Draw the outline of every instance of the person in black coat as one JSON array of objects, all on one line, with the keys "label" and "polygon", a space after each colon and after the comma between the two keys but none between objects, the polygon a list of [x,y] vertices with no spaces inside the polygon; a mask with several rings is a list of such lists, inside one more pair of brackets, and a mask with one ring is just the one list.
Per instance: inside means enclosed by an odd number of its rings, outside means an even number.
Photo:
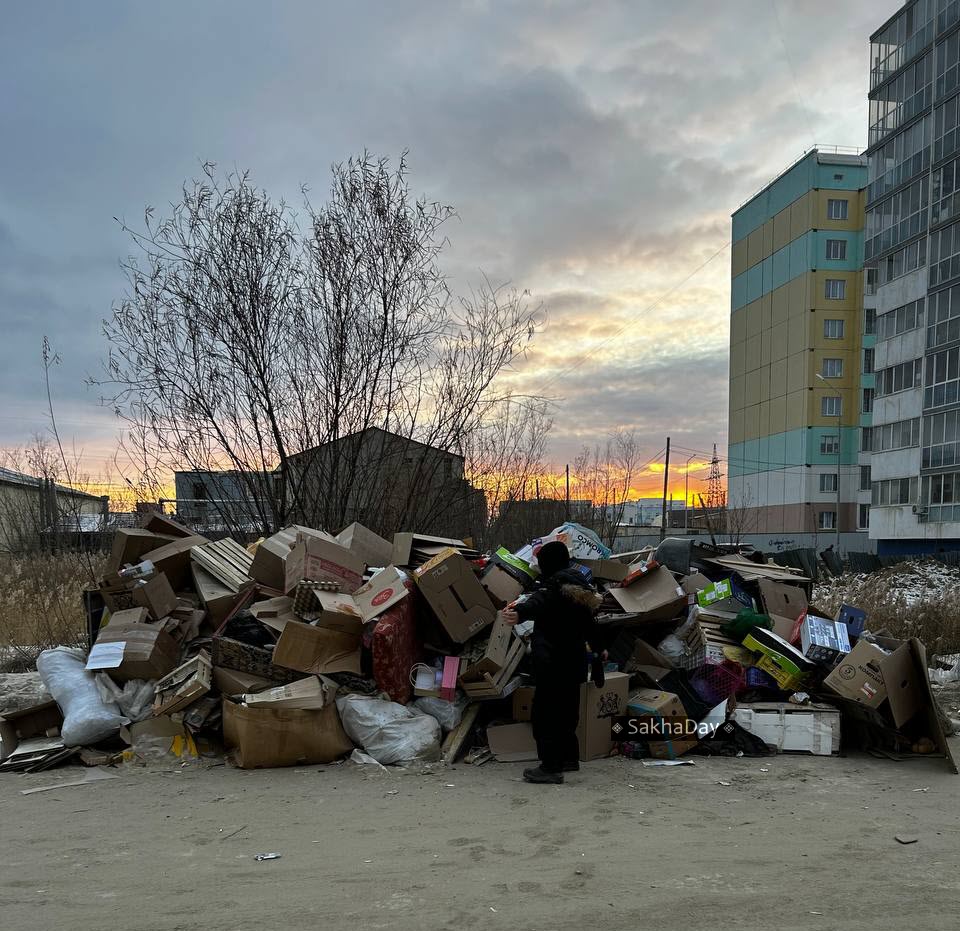
[{"label": "person in black coat", "polygon": [[523,771],[525,780],[536,783],[563,783],[563,772],[579,770],[579,747],[576,733],[579,721],[580,687],[587,677],[587,645],[599,653],[599,628],[593,618],[601,599],[578,571],[571,569],[569,552],[562,542],[549,542],[536,553],[541,574],[534,591],[514,607],[503,611],[503,618],[511,624],[532,619],[534,623],[532,638],[532,659],[536,683],[532,712],[532,724],[541,766]]}]

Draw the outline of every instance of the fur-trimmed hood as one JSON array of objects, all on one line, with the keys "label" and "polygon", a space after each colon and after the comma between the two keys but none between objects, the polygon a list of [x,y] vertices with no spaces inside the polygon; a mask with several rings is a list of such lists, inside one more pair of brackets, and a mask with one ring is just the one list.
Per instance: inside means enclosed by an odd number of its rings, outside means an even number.
[{"label": "fur-trimmed hood", "polygon": [[562,585],[560,589],[561,595],[568,600],[595,613],[599,608],[603,601],[603,596],[596,592],[579,584],[569,583]]}]

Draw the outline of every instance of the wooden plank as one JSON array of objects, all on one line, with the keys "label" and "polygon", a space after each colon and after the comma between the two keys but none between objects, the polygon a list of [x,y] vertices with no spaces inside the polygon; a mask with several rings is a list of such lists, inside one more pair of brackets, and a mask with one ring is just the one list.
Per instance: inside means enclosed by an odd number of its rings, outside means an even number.
[{"label": "wooden plank", "polygon": [[480,710],[480,706],[472,703],[465,711],[458,726],[448,734],[441,748],[441,759],[447,765],[453,764],[456,760],[466,739],[472,730]]}]

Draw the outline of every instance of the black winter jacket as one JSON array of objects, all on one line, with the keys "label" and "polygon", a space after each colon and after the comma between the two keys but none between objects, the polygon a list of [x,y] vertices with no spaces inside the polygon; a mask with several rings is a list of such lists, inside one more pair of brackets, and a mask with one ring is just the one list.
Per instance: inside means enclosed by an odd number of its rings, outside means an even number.
[{"label": "black winter jacket", "polygon": [[565,672],[569,670],[579,675],[586,670],[585,644],[589,643],[596,652],[603,648],[600,643],[600,628],[593,617],[602,599],[584,580],[580,572],[567,568],[544,580],[539,580],[534,591],[516,607],[520,620],[533,620],[532,649],[535,663],[539,666],[547,665]]}]

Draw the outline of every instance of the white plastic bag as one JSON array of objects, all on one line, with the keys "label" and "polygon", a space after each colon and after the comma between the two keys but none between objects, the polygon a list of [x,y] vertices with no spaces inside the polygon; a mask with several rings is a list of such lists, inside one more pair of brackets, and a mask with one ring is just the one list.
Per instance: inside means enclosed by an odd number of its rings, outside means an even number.
[{"label": "white plastic bag", "polygon": [[154,682],[146,680],[130,680],[124,683],[122,687],[116,683],[105,673],[98,673],[95,677],[96,684],[102,700],[106,703],[115,703],[123,714],[133,723],[142,721],[152,716],[152,708],[155,692]]},{"label": "white plastic bag", "polygon": [[69,747],[93,744],[117,734],[122,726],[128,724],[129,720],[121,714],[119,707],[114,702],[104,702],[98,690],[93,674],[85,669],[85,655],[82,651],[65,647],[58,647],[40,654],[37,661],[37,667],[45,686],[59,706],[64,716],[61,735],[65,745]]},{"label": "white plastic bag", "polygon": [[437,761],[440,755],[441,727],[436,719],[414,708],[397,703],[356,694],[338,697],[336,701],[344,729],[349,737],[379,763],[384,765],[417,761]]},{"label": "white plastic bag", "polygon": [[464,711],[469,703],[466,696],[458,695],[453,702],[437,697],[419,697],[414,702],[414,707],[437,720],[440,724],[444,731],[451,731],[459,725]]}]

